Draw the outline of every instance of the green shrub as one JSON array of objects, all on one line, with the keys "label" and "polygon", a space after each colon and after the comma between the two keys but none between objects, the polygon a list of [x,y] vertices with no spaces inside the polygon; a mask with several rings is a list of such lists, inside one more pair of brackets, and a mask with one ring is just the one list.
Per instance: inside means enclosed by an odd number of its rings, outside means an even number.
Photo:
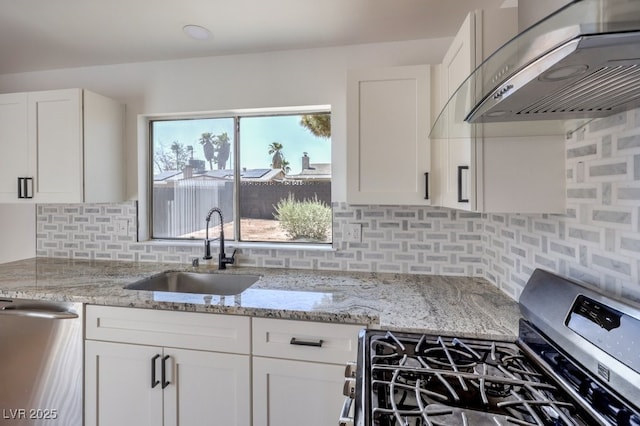
[{"label": "green shrub", "polygon": [[306,239],[318,241],[326,241],[332,224],[332,217],[331,208],[321,201],[315,195],[313,200],[297,201],[290,193],[288,198],[280,200],[275,207],[276,212],[274,215],[275,219],[279,220],[282,228],[290,239]]}]

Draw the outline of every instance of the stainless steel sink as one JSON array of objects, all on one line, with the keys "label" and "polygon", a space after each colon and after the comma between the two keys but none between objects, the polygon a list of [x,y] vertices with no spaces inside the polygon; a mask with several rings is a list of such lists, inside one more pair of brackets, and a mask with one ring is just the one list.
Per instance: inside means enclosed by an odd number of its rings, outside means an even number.
[{"label": "stainless steel sink", "polygon": [[123,288],[131,290],[139,290],[203,294],[220,295],[236,295],[241,293],[260,279],[260,275],[242,274],[213,273],[197,272],[188,272],[168,271],[138,281],[127,285]]}]

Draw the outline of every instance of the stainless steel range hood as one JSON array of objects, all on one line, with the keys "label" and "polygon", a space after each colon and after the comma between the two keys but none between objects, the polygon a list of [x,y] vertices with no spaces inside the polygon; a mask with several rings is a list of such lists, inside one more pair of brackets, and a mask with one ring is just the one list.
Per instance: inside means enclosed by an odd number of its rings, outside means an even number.
[{"label": "stainless steel range hood", "polygon": [[[640,0],[580,0],[574,1],[521,33],[502,47],[481,64],[452,97],[438,121],[445,118],[472,123],[492,123],[516,121],[581,119],[603,117],[640,106]],[[433,130],[437,133],[443,123],[435,123]]]},{"label": "stainless steel range hood", "polygon": [[473,122],[495,122],[508,121],[588,118],[601,117],[640,106],[640,32],[581,36],[567,42],[538,58],[507,79],[484,97],[464,120]]}]

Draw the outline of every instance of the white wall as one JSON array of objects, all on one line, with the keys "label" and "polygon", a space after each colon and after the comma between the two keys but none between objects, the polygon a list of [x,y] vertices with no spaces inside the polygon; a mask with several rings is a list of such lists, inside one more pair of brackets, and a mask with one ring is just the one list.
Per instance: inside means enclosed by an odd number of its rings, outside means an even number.
[{"label": "white wall", "polygon": [[332,106],[333,180],[333,197],[335,201],[345,201],[346,111],[345,86],[346,70],[350,68],[426,64],[438,64],[450,42],[449,38],[440,39],[374,44],[217,57],[197,58],[184,60],[138,63],[0,75],[0,93],[75,87],[82,87],[114,98],[127,105],[126,151],[127,163],[127,194],[129,198],[137,198],[137,116],[141,114],[207,111],[241,108],[254,108],[328,104]]}]

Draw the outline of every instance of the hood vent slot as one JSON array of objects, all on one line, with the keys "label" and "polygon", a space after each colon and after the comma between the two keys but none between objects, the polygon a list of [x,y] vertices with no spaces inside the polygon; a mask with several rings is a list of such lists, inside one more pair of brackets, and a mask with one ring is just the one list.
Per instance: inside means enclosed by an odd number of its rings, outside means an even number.
[{"label": "hood vent slot", "polygon": [[605,66],[595,71],[579,80],[552,93],[529,106],[517,112],[520,116],[528,115],[566,113],[602,113],[607,115],[622,107],[627,103],[640,100],[640,64],[631,64],[633,65]]}]

